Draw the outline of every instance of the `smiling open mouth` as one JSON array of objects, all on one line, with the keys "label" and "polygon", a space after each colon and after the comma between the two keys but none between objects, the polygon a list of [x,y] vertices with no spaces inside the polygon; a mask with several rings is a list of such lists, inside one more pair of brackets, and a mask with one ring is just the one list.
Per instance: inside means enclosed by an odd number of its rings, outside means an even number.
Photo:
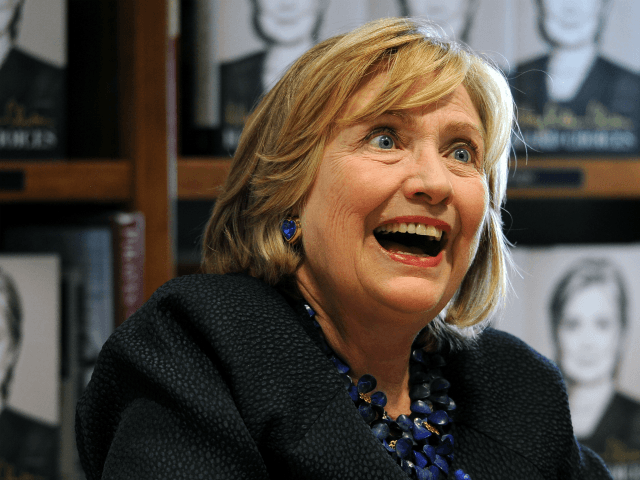
[{"label": "smiling open mouth", "polygon": [[434,226],[417,223],[393,223],[383,225],[374,229],[374,236],[378,242],[384,249],[393,253],[403,254],[421,257],[435,257],[441,252],[445,245],[446,241],[446,233]]}]

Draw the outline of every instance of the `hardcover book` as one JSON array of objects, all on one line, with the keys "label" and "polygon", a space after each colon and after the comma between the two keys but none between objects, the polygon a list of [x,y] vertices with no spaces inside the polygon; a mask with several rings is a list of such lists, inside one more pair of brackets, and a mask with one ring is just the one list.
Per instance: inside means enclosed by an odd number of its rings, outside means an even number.
[{"label": "hardcover book", "polygon": [[638,2],[593,2],[587,7],[578,2],[516,2],[517,15],[512,19],[517,26],[518,36],[513,40],[517,47],[511,75],[512,89],[518,109],[518,117],[522,135],[515,143],[517,150],[531,154],[627,155],[638,153],[640,145],[640,57],[635,47],[640,38],[635,27],[640,10]]},{"label": "hardcover book", "polygon": [[66,143],[66,2],[62,0],[15,0],[0,2],[0,159],[58,158],[65,155]]},{"label": "hardcover book", "polygon": [[58,478],[60,407],[60,263],[58,256],[46,255],[0,255],[0,474],[0,479],[24,479],[53,480]]},{"label": "hardcover book", "polygon": [[521,275],[511,275],[515,292],[497,327],[515,334],[557,363],[567,385],[574,432],[579,440],[599,454],[608,465],[615,480],[640,480],[640,347],[640,305],[637,293],[640,289],[640,245],[572,245],[549,247],[516,247],[515,260]]}]

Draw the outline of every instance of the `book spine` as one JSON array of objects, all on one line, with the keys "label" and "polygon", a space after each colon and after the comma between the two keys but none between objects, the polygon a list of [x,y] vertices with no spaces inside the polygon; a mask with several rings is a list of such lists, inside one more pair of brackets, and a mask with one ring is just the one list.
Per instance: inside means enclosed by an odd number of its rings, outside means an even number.
[{"label": "book spine", "polygon": [[145,232],[145,217],[140,211],[131,213],[115,213],[111,218],[113,245],[114,270],[115,314],[115,327],[119,326],[144,303]]}]

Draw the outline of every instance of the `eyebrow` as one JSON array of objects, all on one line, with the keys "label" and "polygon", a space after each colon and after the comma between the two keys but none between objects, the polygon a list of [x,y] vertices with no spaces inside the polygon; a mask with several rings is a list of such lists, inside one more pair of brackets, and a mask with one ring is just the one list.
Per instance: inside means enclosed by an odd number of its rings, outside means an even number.
[{"label": "eyebrow", "polygon": [[[463,121],[453,121],[447,123],[443,129],[446,134],[452,135],[460,131],[471,131],[480,136],[481,137],[483,150],[485,148],[486,140],[486,132],[483,125],[478,126],[475,123]],[[392,116],[400,119],[400,121],[410,128],[417,128],[418,122],[415,116],[404,111],[393,110],[382,113],[378,118],[386,116]]]}]

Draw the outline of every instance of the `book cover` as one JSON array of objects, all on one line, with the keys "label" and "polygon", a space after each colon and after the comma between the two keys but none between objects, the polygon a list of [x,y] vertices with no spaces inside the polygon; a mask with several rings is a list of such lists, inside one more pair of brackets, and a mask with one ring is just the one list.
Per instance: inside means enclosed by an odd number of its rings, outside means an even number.
[{"label": "book cover", "polygon": [[27,479],[50,480],[57,479],[59,450],[60,402],[60,262],[57,256],[47,255],[0,255],[0,479]]},{"label": "book cover", "polygon": [[0,159],[59,158],[65,155],[66,141],[66,2],[62,0],[13,0],[0,2]]},{"label": "book cover", "polygon": [[640,479],[640,305],[637,294],[640,288],[640,245],[569,245],[550,247],[516,247],[515,260],[522,274],[511,276],[515,292],[497,326],[520,337],[541,353],[555,361],[562,373],[567,385],[574,432],[581,442],[598,453],[608,465],[617,480]]},{"label": "book cover", "polygon": [[635,47],[640,37],[635,27],[640,10],[638,2],[613,1],[581,2],[524,1],[516,2],[518,14],[513,17],[518,33],[513,43],[517,46],[511,74],[512,89],[518,109],[518,116],[523,141],[517,141],[515,146],[520,153],[527,150],[530,155],[547,154],[567,154],[599,156],[636,154],[640,147],[640,55]]},{"label": "book cover", "polygon": [[195,2],[182,2],[182,34],[181,75],[183,92],[181,105],[182,153],[186,155],[200,155],[205,154],[228,155],[235,150],[246,119],[261,96],[276,83],[289,65],[317,42],[337,34],[351,30],[370,19],[369,0],[354,0],[347,2],[318,0],[301,2],[289,2],[285,7],[265,1],[243,2],[224,2],[217,0],[200,0]]},{"label": "book cover", "polygon": [[115,315],[114,310],[114,264],[112,246],[112,234],[110,224],[106,223],[94,225],[46,225],[6,226],[4,234],[4,247],[6,251],[23,252],[56,253],[61,257],[63,271],[76,268],[81,272],[85,283],[84,293],[85,297],[86,320],[80,332],[81,341],[80,352],[81,360],[85,368],[85,385],[89,381],[92,368],[105,341],[113,331]]}]

